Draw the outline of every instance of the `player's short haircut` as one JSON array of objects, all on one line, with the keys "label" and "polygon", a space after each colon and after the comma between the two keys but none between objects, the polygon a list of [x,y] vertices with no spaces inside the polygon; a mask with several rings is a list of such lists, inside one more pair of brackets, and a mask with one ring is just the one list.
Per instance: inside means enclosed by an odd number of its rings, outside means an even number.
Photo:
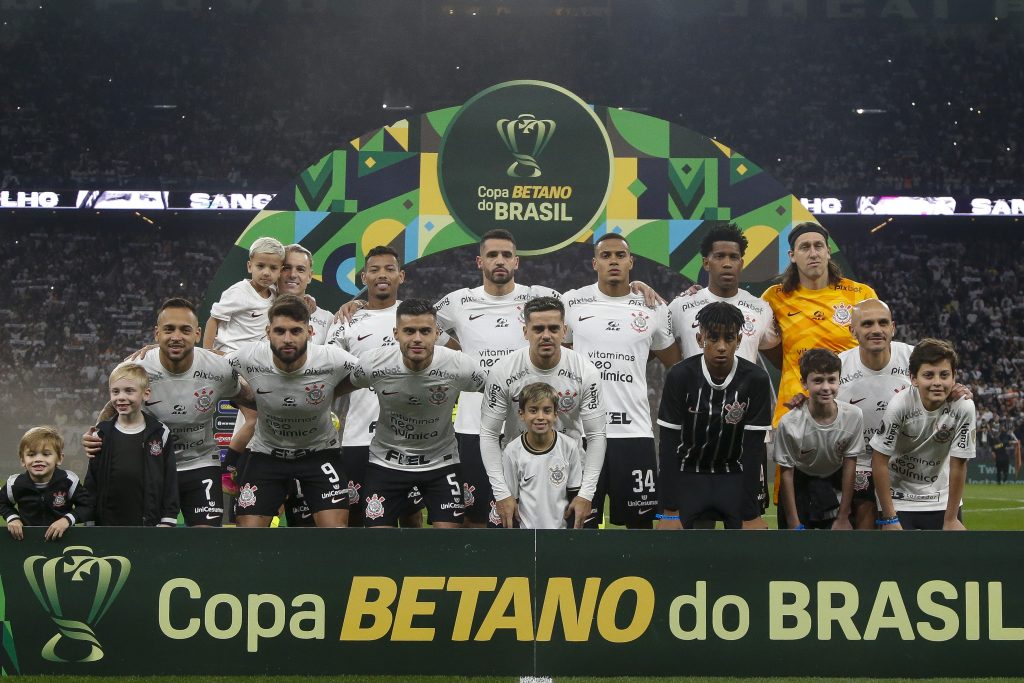
[{"label": "player's short haircut", "polygon": [[277,239],[270,237],[261,237],[254,241],[249,251],[249,258],[251,259],[258,254],[267,254],[277,256],[283,260],[286,254],[284,245]]},{"label": "player's short haircut", "polygon": [[696,319],[701,330],[705,331],[720,330],[725,333],[738,333],[745,322],[745,318],[742,312],[735,306],[726,302],[721,301],[708,304],[697,313]]},{"label": "player's short haircut", "polygon": [[295,295],[286,294],[278,296],[270,307],[267,313],[267,319],[272,323],[273,319],[279,316],[284,316],[301,323],[308,325],[310,318],[310,314],[305,302],[303,299]]},{"label": "player's short haircut", "polygon": [[[824,227],[812,221],[807,221],[794,226],[789,235],[790,246],[791,250],[799,236],[807,232],[814,232],[822,235],[828,245],[829,233]],[[799,272],[795,263],[791,262],[779,278],[783,292],[788,293],[795,291],[800,285]],[[843,276],[841,268],[830,258],[827,263],[828,285],[837,285]]]},{"label": "player's short haircut", "polygon": [[137,382],[142,390],[149,388],[149,378],[148,374],[143,366],[137,363],[125,361],[121,363],[112,370],[108,379],[108,384],[112,384],[121,379],[126,378]]},{"label": "player's short haircut", "polygon": [[505,229],[497,228],[485,232],[480,239],[480,249],[482,253],[484,248],[483,246],[486,241],[491,239],[504,240],[511,242],[515,248],[517,245],[516,240],[511,232]]},{"label": "player's short haircut", "polygon": [[944,360],[949,360],[953,373],[956,374],[958,363],[958,355],[950,342],[933,338],[925,338],[918,342],[911,353],[909,360],[909,371],[911,376],[916,376],[923,364],[937,365]]},{"label": "player's short haircut", "polygon": [[732,242],[737,244],[741,257],[744,255],[749,243],[743,233],[734,223],[720,220],[710,221],[712,227],[704,237],[700,245],[700,252],[703,257],[708,257],[711,253],[715,242]]},{"label": "player's short haircut", "polygon": [[19,444],[19,458],[24,458],[29,451],[35,451],[48,446],[52,447],[58,454],[63,454],[64,448],[64,440],[57,428],[49,425],[30,428],[22,437]]},{"label": "player's short haircut", "polygon": [[306,256],[311,268],[313,264],[313,255],[309,250],[300,244],[294,243],[285,247],[285,254],[300,253]]},{"label": "player's short haircut", "polygon": [[621,241],[631,250],[630,245],[626,237],[618,233],[607,232],[600,236],[594,243],[595,252],[602,242],[610,240],[617,240]]},{"label": "player's short haircut", "polygon": [[158,315],[168,308],[180,308],[189,310],[192,314],[197,316],[196,307],[190,300],[180,297],[174,297],[166,299],[162,302],[158,310]]},{"label": "player's short haircut", "polygon": [[801,355],[799,362],[800,375],[801,381],[805,381],[811,373],[815,373],[828,374],[841,372],[841,362],[838,356],[830,350],[823,348],[817,347],[808,350]]},{"label": "player's short haircut", "polygon": [[390,255],[394,257],[397,263],[401,266],[401,259],[397,251],[392,247],[384,245],[379,245],[370,249],[365,255],[364,266],[364,272],[371,257],[384,256]]},{"label": "player's short haircut", "polygon": [[558,311],[564,321],[565,312],[565,308],[562,302],[558,298],[549,296],[544,296],[531,299],[523,306],[523,316],[524,322],[529,322],[531,314],[536,313],[550,311]]},{"label": "player's short haircut", "polygon": [[429,315],[436,318],[436,310],[432,302],[426,299],[418,298],[404,299],[398,306],[396,312],[396,320],[404,316],[412,316]]},{"label": "player's short haircut", "polygon": [[550,401],[557,410],[558,403],[558,397],[557,393],[553,387],[546,383],[540,382],[535,382],[525,386],[521,391],[518,402],[518,407],[520,411],[525,411],[527,405],[531,403],[535,404],[545,401]]}]

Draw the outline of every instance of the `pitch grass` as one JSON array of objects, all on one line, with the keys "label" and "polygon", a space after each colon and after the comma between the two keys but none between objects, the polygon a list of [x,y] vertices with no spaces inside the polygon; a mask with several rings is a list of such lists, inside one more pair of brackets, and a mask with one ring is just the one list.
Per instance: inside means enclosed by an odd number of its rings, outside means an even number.
[{"label": "pitch grass", "polygon": [[[113,677],[85,676],[15,676],[2,680],[20,683],[39,683],[44,681],[58,683],[168,683],[250,683],[254,680],[267,681],[271,683],[519,683],[519,677],[375,676],[328,676],[322,677],[300,676],[258,677],[226,676],[170,676],[148,677],[135,676]],[[823,678],[801,677],[759,678],[690,677],[623,677],[607,678],[555,677],[555,683],[654,683],[704,683],[719,682],[768,683],[822,683],[826,682],[861,683],[877,683],[880,679],[858,678]],[[932,683],[957,683],[971,681],[984,681],[988,683],[1020,682],[1020,678],[998,678],[976,679],[957,678],[915,679],[887,678],[886,681],[903,682],[928,681]]]}]

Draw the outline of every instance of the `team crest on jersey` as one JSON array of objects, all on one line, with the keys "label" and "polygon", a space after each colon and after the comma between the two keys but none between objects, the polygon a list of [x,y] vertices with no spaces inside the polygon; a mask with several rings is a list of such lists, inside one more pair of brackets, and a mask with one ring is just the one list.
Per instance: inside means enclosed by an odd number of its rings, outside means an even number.
[{"label": "team crest on jersey", "polygon": [[631,312],[632,319],[630,324],[632,329],[639,333],[643,333],[647,331],[649,327],[649,316],[643,312]]},{"label": "team crest on jersey", "polygon": [[746,411],[747,403],[737,400],[733,403],[724,405],[723,409],[724,415],[724,420],[726,423],[735,425],[741,421]]},{"label": "team crest on jersey", "polygon": [[207,413],[214,405],[212,393],[213,393],[212,389],[208,387],[205,387],[200,390],[193,393],[196,398],[195,409],[201,413]]},{"label": "team crest on jersey", "polygon": [[523,311],[523,305],[516,305],[515,308],[517,312],[518,320],[520,324],[525,324],[525,319]]},{"label": "team crest on jersey", "polygon": [[366,504],[364,516],[368,519],[373,520],[380,518],[384,515],[384,505],[385,497],[374,494],[366,499]]},{"label": "team crest on jersey", "polygon": [[549,478],[551,483],[556,486],[560,486],[563,485],[566,479],[566,475],[563,464],[557,464],[549,467]]},{"label": "team crest on jersey", "polygon": [[304,386],[305,396],[306,403],[310,405],[318,405],[323,402],[326,396],[325,387],[325,383],[312,383]]},{"label": "team crest on jersey", "polygon": [[64,506],[66,501],[66,493],[62,491],[58,491],[53,494],[53,507],[58,508]]},{"label": "team crest on jersey", "polygon": [[755,331],[755,321],[750,315],[745,315],[745,320],[741,327],[741,332],[748,336],[752,336]]},{"label": "team crest on jersey", "polygon": [[853,306],[849,304],[841,303],[833,305],[834,312],[832,318],[832,322],[838,325],[846,327],[850,325],[852,318],[852,310]]},{"label": "team crest on jersey", "polygon": [[558,408],[559,412],[569,412],[576,406],[576,398],[579,392],[567,389],[562,392],[558,392]]},{"label": "team crest on jersey", "polygon": [[248,483],[240,489],[237,505],[240,508],[248,508],[254,506],[256,502],[256,492],[258,487]]},{"label": "team crest on jersey", "polygon": [[955,424],[946,421],[942,421],[937,425],[934,440],[938,443],[945,443],[951,440],[954,432]]},{"label": "team crest on jersey", "polygon": [[360,499],[360,495],[359,491],[362,485],[350,480],[348,486],[350,507],[351,506],[358,504]]},{"label": "team crest on jersey", "polygon": [[468,508],[474,505],[475,501],[475,497],[474,493],[476,487],[471,485],[467,483],[463,483],[463,488],[464,494],[463,498],[464,502],[464,506]]},{"label": "team crest on jersey", "polygon": [[500,516],[496,508],[496,502],[492,500],[490,503],[490,509],[489,513],[488,518],[489,523],[496,526],[500,526],[502,525]]},{"label": "team crest on jersey", "polygon": [[147,445],[150,455],[155,457],[160,455],[162,451],[162,445],[160,439],[154,439],[149,441]]},{"label": "team crest on jersey", "polygon": [[450,386],[444,385],[432,388],[428,399],[431,404],[436,405],[442,405],[447,399],[447,393]]}]

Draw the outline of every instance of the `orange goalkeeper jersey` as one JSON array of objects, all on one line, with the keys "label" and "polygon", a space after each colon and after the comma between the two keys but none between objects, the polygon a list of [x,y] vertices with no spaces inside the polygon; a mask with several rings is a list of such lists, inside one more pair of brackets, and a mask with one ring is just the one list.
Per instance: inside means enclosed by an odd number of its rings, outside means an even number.
[{"label": "orange goalkeeper jersey", "polygon": [[762,294],[762,298],[771,306],[781,333],[783,361],[779,392],[772,425],[777,426],[780,419],[788,410],[783,404],[802,391],[798,360],[807,349],[818,347],[829,349],[838,354],[857,345],[850,331],[852,309],[855,304],[866,299],[877,298],[875,291],[869,286],[842,277],[839,283],[819,290],[809,290],[799,286],[792,292],[784,293],[780,284],[773,285]]}]

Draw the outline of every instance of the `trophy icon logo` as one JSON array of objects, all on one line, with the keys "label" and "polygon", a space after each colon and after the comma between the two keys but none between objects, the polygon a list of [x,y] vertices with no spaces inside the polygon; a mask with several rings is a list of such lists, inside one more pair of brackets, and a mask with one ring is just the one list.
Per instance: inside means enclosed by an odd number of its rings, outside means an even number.
[{"label": "trophy icon logo", "polygon": [[515,119],[500,119],[497,123],[497,129],[502,140],[515,159],[505,172],[508,176],[514,178],[536,178],[542,175],[537,159],[541,154],[555,132],[556,124],[553,120],[536,119],[533,115],[523,113]]},{"label": "trophy icon logo", "polygon": [[105,655],[93,629],[114,602],[125,584],[131,569],[131,562],[125,557],[118,556],[96,557],[91,548],[84,546],[67,546],[60,557],[50,558],[40,555],[27,558],[24,563],[24,573],[37,599],[58,628],[58,632],[43,646],[42,657],[47,661],[76,663],[97,661]]}]

